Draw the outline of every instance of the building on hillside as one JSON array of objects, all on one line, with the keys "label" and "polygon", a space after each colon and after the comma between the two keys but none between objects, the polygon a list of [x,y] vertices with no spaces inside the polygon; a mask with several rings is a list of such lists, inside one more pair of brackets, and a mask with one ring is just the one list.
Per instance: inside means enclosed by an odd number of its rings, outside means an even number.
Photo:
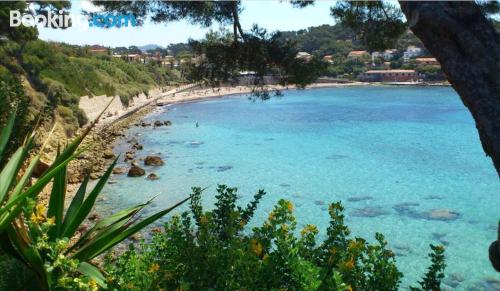
[{"label": "building on hillside", "polygon": [[360,60],[364,59],[368,59],[370,58],[370,54],[366,51],[364,50],[360,50],[362,51],[352,51],[346,56],[350,59]]},{"label": "building on hillside", "polygon": [[312,55],[306,52],[298,52],[295,58],[298,59],[300,59],[306,61],[306,62],[311,60],[312,59]]},{"label": "building on hillside", "polygon": [[109,52],[108,48],[98,45],[93,45],[89,47],[88,46],[88,51],[90,54],[94,54],[99,55],[97,54],[103,55],[107,55]]},{"label": "building on hillside", "polygon": [[418,75],[415,70],[406,70],[398,69],[396,70],[370,70],[363,73],[358,76],[358,80],[366,82],[416,82],[418,79]]},{"label": "building on hillside", "polygon": [[326,62],[330,63],[331,65],[333,62],[333,56],[331,55],[326,55],[323,57],[323,61]]},{"label": "building on hillside", "polygon": [[419,64],[434,66],[440,66],[439,62],[434,58],[416,58],[415,61]]},{"label": "building on hillside", "polygon": [[397,51],[397,49],[388,49],[382,52],[373,52],[372,54],[372,58],[381,58],[384,60],[391,60],[394,56]]},{"label": "building on hillside", "polygon": [[414,46],[408,46],[406,50],[403,55],[403,58],[404,62],[408,62],[411,58],[414,58],[420,56],[422,53],[422,49],[418,47]]},{"label": "building on hillside", "polygon": [[125,58],[128,62],[143,62],[144,60],[142,55],[138,54],[127,54]]}]

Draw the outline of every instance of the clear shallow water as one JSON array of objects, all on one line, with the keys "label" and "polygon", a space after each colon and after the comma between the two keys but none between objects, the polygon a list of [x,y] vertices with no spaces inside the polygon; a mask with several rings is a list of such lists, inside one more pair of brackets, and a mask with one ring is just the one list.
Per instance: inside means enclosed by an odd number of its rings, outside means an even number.
[{"label": "clear shallow water", "polygon": [[[448,281],[455,290],[492,290],[494,286],[483,283],[487,279],[500,280],[500,276],[492,271],[487,256],[487,248],[496,235],[495,227],[500,215],[500,182],[491,162],[484,154],[471,116],[451,88],[397,87],[362,87],[351,88],[318,89],[285,92],[285,97],[263,102],[252,102],[241,96],[165,107],[145,118],[152,120],[171,120],[174,126],[151,129],[133,127],[127,133],[128,138],[135,135],[144,147],[138,156],[159,153],[166,162],[166,166],[146,169],[159,175],[159,181],[148,181],[142,178],[112,177],[117,183],[106,186],[107,207],[120,207],[144,201],[154,195],[159,194],[152,209],[169,205],[190,194],[190,186],[209,186],[204,198],[207,207],[211,206],[217,182],[238,187],[244,204],[258,189],[263,188],[267,191],[254,220],[261,224],[278,199],[287,198],[294,202],[299,225],[314,223],[324,231],[329,221],[327,204],[341,199],[346,209],[347,221],[354,235],[373,239],[375,232],[383,232],[396,254],[399,267],[405,274],[403,286],[416,282],[428,265],[428,243],[447,244],[447,273],[464,279],[458,286]],[[454,221],[428,220],[425,213],[433,209],[448,209],[460,214]],[[116,147],[117,152],[124,152],[130,145],[121,140]]]}]

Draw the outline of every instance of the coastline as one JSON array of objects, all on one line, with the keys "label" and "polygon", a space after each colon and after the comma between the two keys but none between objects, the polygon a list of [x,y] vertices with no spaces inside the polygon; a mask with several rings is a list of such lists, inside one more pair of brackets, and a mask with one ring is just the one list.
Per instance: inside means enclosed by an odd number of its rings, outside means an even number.
[{"label": "coastline", "polygon": [[[141,119],[158,108],[175,104],[196,102],[236,95],[252,93],[254,88],[249,86],[232,86],[212,88],[201,88],[195,84],[189,84],[176,88],[171,88],[167,91],[159,89],[151,90],[149,96],[139,96],[139,100],[135,100],[133,105],[126,108],[119,104],[121,109],[117,110],[116,102],[120,102],[119,97],[112,101],[116,106],[110,106],[104,113],[102,118],[97,122],[96,126],[84,140],[81,146],[88,146],[89,150],[80,157],[68,167],[68,191],[73,194],[89,171],[92,181],[100,178],[115,157],[113,153],[113,145],[118,138],[128,139],[124,132],[132,126],[138,125]],[[308,86],[303,90],[326,88],[362,87],[367,86],[394,86],[394,84],[389,84],[366,82],[336,83],[326,83],[315,83]],[[92,98],[95,104],[101,104],[101,106],[87,106],[82,108],[88,116],[97,116],[112,99],[106,96],[97,96]],[[267,85],[266,90],[277,90],[286,91],[299,89],[292,85],[285,87],[278,85]],[[424,86],[423,84],[405,83],[398,86]]]}]

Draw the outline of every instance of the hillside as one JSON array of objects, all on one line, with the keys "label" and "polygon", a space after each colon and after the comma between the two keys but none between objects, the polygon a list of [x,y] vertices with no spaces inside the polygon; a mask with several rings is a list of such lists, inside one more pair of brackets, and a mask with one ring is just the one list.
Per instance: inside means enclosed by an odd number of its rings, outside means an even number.
[{"label": "hillside", "polygon": [[122,102],[126,105],[132,97],[148,92],[152,88],[168,85],[179,80],[179,72],[156,64],[144,64],[136,62],[127,62],[119,58],[115,58],[106,54],[94,55],[88,52],[89,48],[58,43],[53,43],[37,40],[22,44],[11,41],[0,42],[0,125],[4,122],[14,106],[18,107],[18,117],[16,125],[17,140],[12,142],[12,147],[21,140],[25,133],[40,117],[42,121],[61,120],[67,134],[71,135],[81,126],[87,122],[86,116],[78,106],[80,96],[119,95]]}]

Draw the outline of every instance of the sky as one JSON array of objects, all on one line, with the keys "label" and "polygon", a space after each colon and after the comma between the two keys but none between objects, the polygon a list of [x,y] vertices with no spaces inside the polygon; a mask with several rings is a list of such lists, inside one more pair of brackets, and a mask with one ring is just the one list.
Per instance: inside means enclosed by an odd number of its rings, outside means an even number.
[{"label": "sky", "polygon": [[[165,47],[171,43],[185,42],[190,38],[201,39],[210,29],[192,25],[184,21],[162,24],[154,24],[147,21],[142,27],[127,27],[107,29],[97,28],[90,28],[84,30],[73,27],[65,30],[39,27],[39,35],[41,39],[81,45],[90,44],[98,44],[111,47],[136,45],[157,44]],[[333,6],[334,1],[320,0],[313,5],[302,9],[293,8],[287,1],[269,0],[243,0],[243,11],[240,16],[240,21],[244,29],[250,29],[252,25],[256,23],[269,31],[282,30],[297,30],[324,24],[335,24],[334,20],[329,14],[329,7]],[[72,1],[71,14],[81,13],[82,9],[91,10],[96,8],[87,0]],[[211,27],[217,30],[220,26]]]}]

